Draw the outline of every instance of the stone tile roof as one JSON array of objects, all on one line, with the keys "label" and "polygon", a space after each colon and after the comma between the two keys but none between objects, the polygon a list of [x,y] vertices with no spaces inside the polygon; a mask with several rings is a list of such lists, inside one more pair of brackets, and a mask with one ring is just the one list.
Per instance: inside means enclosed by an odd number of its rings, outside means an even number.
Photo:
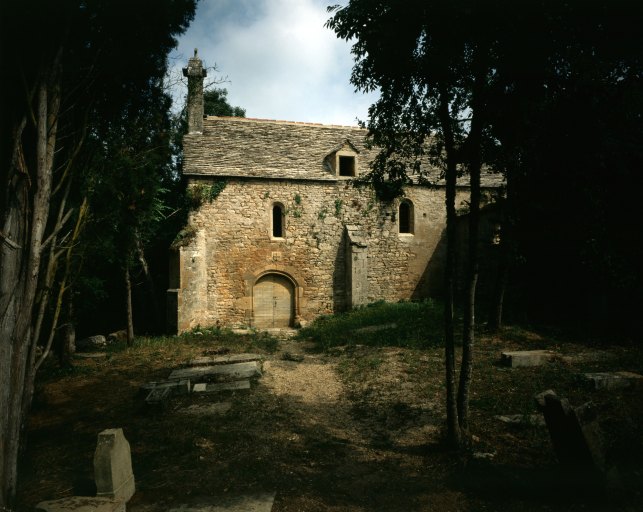
[{"label": "stone tile roof", "polygon": [[[188,176],[251,177],[281,179],[293,179],[335,181],[339,179],[332,170],[327,159],[328,155],[347,145],[357,151],[358,175],[368,172],[370,163],[377,153],[378,148],[368,149],[365,144],[367,130],[357,127],[247,118],[207,116],[204,120],[203,134],[189,134],[184,137],[184,174]],[[496,176],[491,180],[485,179],[485,185],[497,187],[502,179]],[[439,173],[435,170],[436,179]]]}]

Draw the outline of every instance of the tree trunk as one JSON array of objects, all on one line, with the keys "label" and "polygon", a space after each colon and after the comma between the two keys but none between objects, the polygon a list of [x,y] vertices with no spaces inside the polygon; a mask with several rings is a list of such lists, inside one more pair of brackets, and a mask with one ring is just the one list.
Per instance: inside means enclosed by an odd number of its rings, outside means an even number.
[{"label": "tree trunk", "polygon": [[133,317],[132,304],[132,291],[130,273],[129,269],[129,265],[126,264],[124,275],[126,287],[126,303],[127,325],[127,345],[131,347],[133,343],[134,335]]},{"label": "tree trunk", "polygon": [[136,239],[136,246],[137,256],[143,270],[147,282],[152,303],[155,323],[157,327],[161,325],[161,317],[153,279],[149,270],[149,267],[146,259],[143,245],[138,231],[135,235]]},{"label": "tree trunk", "polygon": [[502,327],[503,321],[503,309],[505,292],[515,248],[514,245],[514,227],[516,219],[515,186],[515,181],[518,177],[519,164],[515,160],[508,168],[506,174],[506,180],[507,184],[506,191],[507,196],[505,200],[502,226],[502,230],[500,236],[500,251],[497,272],[489,310],[487,327],[490,332],[496,332]]},{"label": "tree trunk", "polygon": [[456,232],[456,214],[455,203],[457,170],[456,166],[454,138],[446,88],[440,87],[440,104],[439,108],[440,120],[444,137],[447,157],[446,180],[446,217],[447,249],[445,271],[445,301],[444,310],[445,332],[445,354],[447,417],[447,433],[449,443],[456,448],[461,447],[461,438],[458,417],[456,394],[454,315],[455,278]]},{"label": "tree trunk", "polygon": [[[14,132],[14,150],[10,168],[1,187],[5,195],[1,214],[2,228],[2,241],[0,249],[0,366],[0,427],[0,508],[10,508],[14,502],[17,480],[17,463],[21,434],[33,389],[35,349],[36,341],[32,334],[32,323],[43,250],[42,246],[49,213],[52,183],[52,173],[60,95],[61,52],[58,52],[49,71],[42,74],[36,88],[35,103],[37,108],[32,117],[35,121],[34,131],[27,130],[26,116]],[[35,160],[31,173],[22,147],[30,135],[35,139]]]},{"label": "tree trunk", "polygon": [[[479,271],[479,262],[478,253],[481,192],[481,149],[483,124],[481,119],[483,86],[486,76],[480,61],[483,57],[478,55],[476,61],[476,74],[472,94],[472,116],[471,127],[467,140],[467,165],[470,177],[470,195],[468,233],[468,253],[463,333],[462,359],[458,391],[458,413],[459,423],[463,436],[469,441],[469,399],[473,368],[473,353],[475,341],[475,313],[476,293]],[[479,49],[478,54],[483,50]]]}]

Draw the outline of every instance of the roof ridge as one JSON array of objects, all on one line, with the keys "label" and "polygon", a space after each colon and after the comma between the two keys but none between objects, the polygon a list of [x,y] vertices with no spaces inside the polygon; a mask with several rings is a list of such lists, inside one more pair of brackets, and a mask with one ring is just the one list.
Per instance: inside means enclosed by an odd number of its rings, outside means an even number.
[{"label": "roof ridge", "polygon": [[310,122],[300,121],[279,120],[275,119],[253,118],[248,117],[226,116],[206,116],[206,119],[211,120],[222,120],[240,122],[256,122],[261,123],[282,124],[300,126],[335,128],[347,129],[366,130],[358,126],[345,125],[327,124]]}]

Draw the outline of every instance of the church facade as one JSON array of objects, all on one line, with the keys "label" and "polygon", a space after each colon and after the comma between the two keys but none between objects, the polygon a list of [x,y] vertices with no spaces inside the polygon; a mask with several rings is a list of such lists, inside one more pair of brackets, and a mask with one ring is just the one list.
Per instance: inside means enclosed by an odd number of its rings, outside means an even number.
[{"label": "church facade", "polygon": [[[204,73],[196,55],[186,70],[189,80],[189,132],[184,139],[184,171],[190,193],[199,204],[191,213],[182,240],[175,244],[171,260],[168,310],[171,328],[179,333],[199,326],[253,327],[267,329],[302,325],[323,314],[337,312],[376,301],[418,300],[440,294],[443,282],[445,220],[444,189],[438,186],[409,186],[402,198],[387,202],[379,201],[370,187],[354,185],[355,178],[366,173],[376,152],[365,145],[367,131],[361,128],[242,118],[203,117],[202,84]],[[458,188],[457,203],[462,206],[469,194],[465,188]]]}]

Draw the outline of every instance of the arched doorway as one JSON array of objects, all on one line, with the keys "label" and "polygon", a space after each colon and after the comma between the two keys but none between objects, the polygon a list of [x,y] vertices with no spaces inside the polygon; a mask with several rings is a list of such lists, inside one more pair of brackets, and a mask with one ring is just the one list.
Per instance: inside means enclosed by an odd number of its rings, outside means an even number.
[{"label": "arched doorway", "polygon": [[282,275],[273,273],[269,273],[258,279],[253,288],[253,310],[254,326],[258,328],[276,328],[289,327],[293,325],[294,313],[294,285],[289,279]]}]

